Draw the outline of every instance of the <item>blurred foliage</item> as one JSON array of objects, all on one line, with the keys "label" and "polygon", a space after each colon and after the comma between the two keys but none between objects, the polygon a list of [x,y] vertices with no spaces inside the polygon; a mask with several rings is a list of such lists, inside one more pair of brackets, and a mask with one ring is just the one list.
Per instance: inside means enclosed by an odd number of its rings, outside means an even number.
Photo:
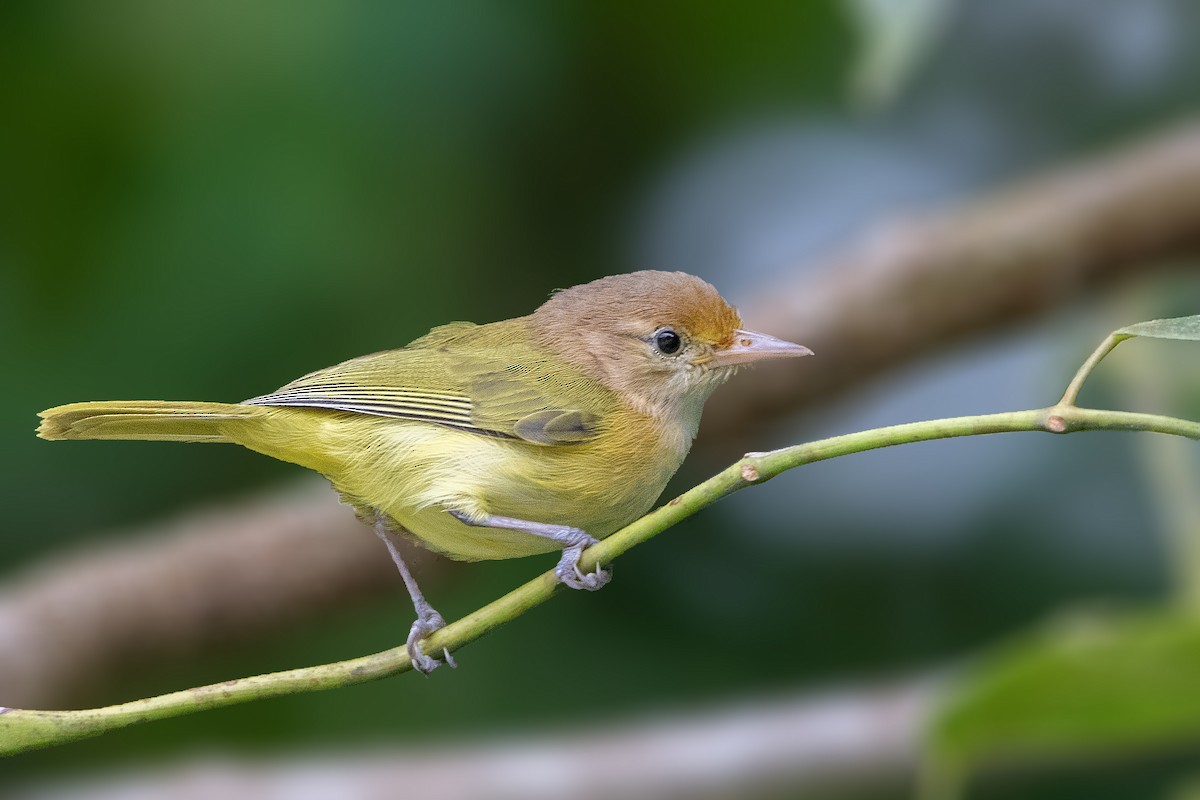
[{"label": "blurred foliage", "polygon": [[879,109],[894,100],[921,61],[931,50],[953,4],[953,0],[845,0],[846,7],[856,21],[863,41],[860,56],[852,77],[851,88],[853,98],[866,109]]},{"label": "blurred foliage", "polygon": [[[887,216],[957,200],[1014,176],[1138,134],[1195,109],[1200,7],[1180,0],[1095,4],[1082,0],[959,3],[889,112],[868,120],[849,112],[843,87],[860,53],[842,2],[425,4],[12,1],[0,5],[0,340],[0,443],[6,466],[0,569],[9,574],[75,542],[295,475],[295,469],[235,448],[118,443],[51,446],[32,438],[35,411],[70,400],[124,398],[240,400],[347,357],[401,344],[451,318],[485,321],[528,312],[553,288],[640,266],[693,269],[732,295]],[[1169,572],[1127,439],[944,443],[820,465],[704,515],[621,563],[603,597],[564,596],[463,652],[460,671],[263,703],[145,727],[8,762],[6,776],[127,763],[207,745],[243,748],[437,738],[623,714],[919,667],[985,644],[1071,602],[1116,596],[1129,603],[1163,596]],[[1097,331],[1112,328],[1111,308],[1089,308],[1054,319],[1056,350],[1037,329],[919,366],[771,436],[764,447],[867,424],[1050,402]],[[395,644],[410,617],[398,585],[395,602],[360,608],[108,688],[96,703],[256,672],[347,657]],[[1024,786],[1020,797],[1149,797],[1162,790],[1164,773],[1191,775],[1191,761]],[[457,566],[434,602],[448,618],[471,610],[547,565],[525,561]],[[1182,280],[1158,295],[1163,315],[1195,311],[1196,285]],[[767,626],[793,635],[763,648]],[[1200,416],[1196,395],[1172,413]]]},{"label": "blurred foliage", "polygon": [[[969,669],[935,722],[928,765],[932,783],[959,784],[983,765],[1046,764],[1071,758],[1129,755],[1196,743],[1200,735],[1200,624],[1194,614],[1175,612],[1120,619],[1098,614],[1061,621],[981,660]],[[941,784],[942,792],[928,794],[931,799],[963,796]]]}]

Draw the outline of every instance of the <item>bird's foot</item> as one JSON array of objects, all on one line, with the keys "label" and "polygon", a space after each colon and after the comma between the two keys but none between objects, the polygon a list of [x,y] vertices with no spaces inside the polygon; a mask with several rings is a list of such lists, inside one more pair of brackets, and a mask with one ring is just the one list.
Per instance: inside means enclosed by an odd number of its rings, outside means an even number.
[{"label": "bird's foot", "polygon": [[590,541],[566,548],[554,571],[557,578],[565,585],[572,589],[581,590],[596,591],[609,583],[612,577],[611,571],[602,569],[598,563],[593,572],[585,573],[579,568],[579,562],[584,548],[598,542],[593,537],[587,536]]},{"label": "bird's foot", "polygon": [[457,665],[447,648],[443,648],[444,661],[424,654],[420,647],[419,642],[446,625],[444,618],[433,608],[427,606],[418,610],[418,617],[412,624],[406,643],[407,651],[414,669],[427,676],[435,669],[445,663],[455,669]]},{"label": "bird's foot", "polygon": [[450,514],[468,526],[499,528],[521,531],[552,540],[564,546],[563,555],[555,569],[555,576],[569,588],[593,591],[600,589],[611,580],[611,573],[597,565],[594,572],[584,573],[578,566],[583,550],[596,544],[600,541],[580,528],[564,525],[536,522],[489,514],[473,516],[465,511],[449,509]]}]

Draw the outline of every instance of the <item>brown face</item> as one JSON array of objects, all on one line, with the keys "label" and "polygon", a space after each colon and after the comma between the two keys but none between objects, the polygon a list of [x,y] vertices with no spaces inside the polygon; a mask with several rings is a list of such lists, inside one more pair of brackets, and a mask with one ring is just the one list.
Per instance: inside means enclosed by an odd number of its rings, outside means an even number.
[{"label": "brown face", "polygon": [[652,396],[662,401],[701,389],[704,396],[740,364],[765,358],[809,354],[806,348],[742,329],[739,315],[708,282],[681,272],[643,271],[608,277],[558,292],[530,317],[548,347],[615,387],[629,394]]}]

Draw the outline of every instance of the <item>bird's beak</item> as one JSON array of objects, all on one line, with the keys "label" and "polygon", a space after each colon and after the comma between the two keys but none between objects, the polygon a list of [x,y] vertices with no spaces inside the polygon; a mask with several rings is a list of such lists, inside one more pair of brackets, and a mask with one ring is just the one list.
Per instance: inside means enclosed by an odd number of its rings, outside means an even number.
[{"label": "bird's beak", "polygon": [[716,350],[713,354],[710,363],[719,366],[729,366],[776,358],[808,356],[814,354],[809,348],[767,335],[750,331],[736,330],[732,344],[728,347]]}]

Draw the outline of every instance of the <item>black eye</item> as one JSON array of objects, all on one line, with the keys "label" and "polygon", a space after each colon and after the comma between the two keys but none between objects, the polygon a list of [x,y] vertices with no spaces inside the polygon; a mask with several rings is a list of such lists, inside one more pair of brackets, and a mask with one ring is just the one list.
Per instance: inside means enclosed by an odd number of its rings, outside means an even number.
[{"label": "black eye", "polygon": [[673,330],[669,328],[663,328],[655,332],[654,337],[654,343],[658,350],[664,354],[668,355],[672,355],[678,352],[682,343],[680,336]]}]

